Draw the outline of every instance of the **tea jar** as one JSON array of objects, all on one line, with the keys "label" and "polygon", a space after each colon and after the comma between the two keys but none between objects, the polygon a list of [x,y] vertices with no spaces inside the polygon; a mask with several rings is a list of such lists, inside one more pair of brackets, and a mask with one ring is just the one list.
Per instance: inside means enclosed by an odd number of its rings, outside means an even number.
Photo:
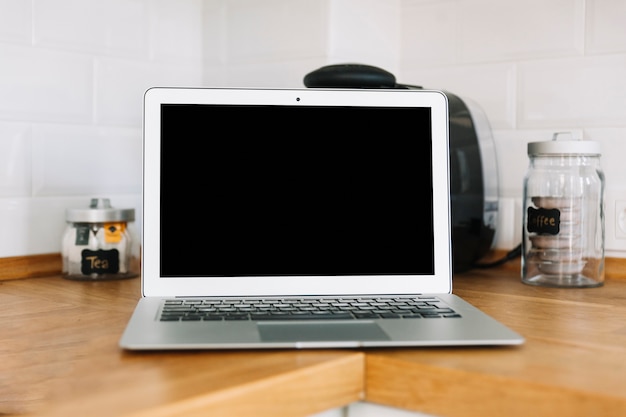
[{"label": "tea jar", "polygon": [[111,206],[109,198],[93,198],[88,208],[66,209],[66,228],[62,240],[63,276],[68,279],[81,280],[104,280],[119,279],[135,277],[139,275],[139,264],[138,241],[132,228],[135,217],[134,209],[117,209]]},{"label": "tea jar", "polygon": [[555,287],[596,287],[604,284],[604,175],[600,166],[600,146],[598,142],[586,140],[575,140],[567,133],[556,133],[551,141],[533,142],[528,144],[529,167],[524,180],[522,262],[522,281],[527,284]]}]

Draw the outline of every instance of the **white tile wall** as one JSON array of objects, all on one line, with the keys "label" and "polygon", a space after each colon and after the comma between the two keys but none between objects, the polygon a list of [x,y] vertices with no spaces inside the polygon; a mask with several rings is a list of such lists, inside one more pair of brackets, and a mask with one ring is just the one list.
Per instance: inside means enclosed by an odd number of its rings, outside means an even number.
[{"label": "white tile wall", "polygon": [[109,197],[116,208],[135,208],[138,229],[141,221],[141,121],[143,91],[154,85],[202,85],[202,38],[203,0],[118,0],[103,2],[96,0],[32,0],[1,0],[0,5],[0,231],[0,257],[60,252],[60,238],[65,225],[65,208],[87,207],[91,197]]},{"label": "white tile wall", "polygon": [[269,87],[304,87],[302,80],[305,73],[324,64],[329,47],[331,35],[328,30],[331,13],[328,0],[294,0],[290,1],[278,0],[253,1],[247,0],[204,0],[204,85],[216,86]]},{"label": "white tile wall", "polygon": [[327,56],[328,61],[351,62],[363,62],[382,67],[394,73],[398,68],[401,47],[400,38],[401,28],[398,22],[402,11],[400,0],[343,0],[330,2],[329,33],[329,42]]},{"label": "white tile wall", "polygon": [[0,56],[2,60],[0,67],[0,117],[5,120],[29,120],[74,123],[90,123],[92,119],[93,86],[94,70],[93,61],[90,57],[82,54],[74,54],[63,51],[37,48],[21,45],[0,44]]},{"label": "white tile wall", "polygon": [[[404,0],[402,19],[402,49],[399,79],[403,82],[447,90],[475,102],[485,111],[492,127],[497,154],[501,202],[495,247],[506,249],[515,246],[521,236],[520,216],[523,179],[528,163],[526,148],[527,142],[549,140],[554,131],[570,131],[577,137],[599,141],[603,147],[602,165],[606,176],[607,195],[626,201],[626,170],[620,156],[626,154],[626,28],[626,3],[622,0],[570,0],[548,1],[534,0],[523,2],[511,0],[450,0],[446,1]],[[607,240],[607,256],[626,257],[625,244]],[[608,227],[615,223],[607,221]]]},{"label": "white tile wall", "polygon": [[472,1],[459,1],[457,8],[458,36],[457,40],[460,60],[464,62],[486,62],[525,58],[532,59],[547,57],[575,55],[582,52],[584,27],[584,0],[527,0],[522,2],[514,0],[476,0]]},{"label": "white tile wall", "polygon": [[[549,139],[554,131],[571,131],[582,138],[600,141],[605,150],[602,160],[609,192],[626,200],[626,169],[621,160],[626,148],[626,2],[619,0],[373,0],[118,0],[103,2],[96,0],[0,0],[0,230],[0,257],[58,252],[65,207],[85,206],[92,195],[112,197],[114,205],[140,208],[141,106],[143,91],[153,85],[183,85],[303,87],[303,75],[325,64],[355,61],[382,67],[394,73],[399,82],[446,90],[474,102],[484,110],[491,124],[497,155],[501,203],[496,248],[511,248],[518,238],[523,176],[527,167],[526,142]],[[610,255],[626,257],[626,251],[610,251]]]},{"label": "white tile wall", "polygon": [[3,0],[0,4],[0,30],[0,41],[30,45],[32,36],[32,3],[21,0]]},{"label": "white tile wall", "polygon": [[623,53],[626,48],[626,26],[624,23],[626,20],[626,2],[619,0],[586,0],[586,19],[585,38],[586,52],[590,54],[615,53]]},{"label": "white tile wall", "polygon": [[142,0],[110,0],[106,2],[65,0],[55,0],[53,1],[34,1],[32,10],[33,32],[33,45],[44,48],[56,48],[83,52],[89,55],[112,55],[133,58],[148,58],[148,53],[150,18],[150,4]]},{"label": "white tile wall", "polygon": [[43,124],[34,124],[32,134],[32,195],[46,197],[96,194],[94,195],[122,194],[139,195],[141,191],[141,163],[142,153],[141,130],[137,128],[127,128],[89,125]]},{"label": "white tile wall", "polygon": [[2,170],[0,174],[0,198],[25,197],[29,197],[31,193],[32,170],[31,169],[31,126],[27,123],[0,122],[0,169]]},{"label": "white tile wall", "polygon": [[[250,63],[283,61],[286,56],[290,59],[306,58],[312,55],[317,56],[323,55],[326,51],[327,27],[327,11],[326,2],[302,0],[285,1],[281,0],[252,1],[246,0],[227,1],[226,48],[229,63]],[[256,42],[250,42],[250,38],[255,38]]]},{"label": "white tile wall", "polygon": [[624,76],[626,68],[626,54],[614,54],[609,55],[530,61],[519,63],[519,83],[518,112],[519,128],[538,128],[558,125],[578,127],[593,127],[624,126],[626,122],[626,80]]}]

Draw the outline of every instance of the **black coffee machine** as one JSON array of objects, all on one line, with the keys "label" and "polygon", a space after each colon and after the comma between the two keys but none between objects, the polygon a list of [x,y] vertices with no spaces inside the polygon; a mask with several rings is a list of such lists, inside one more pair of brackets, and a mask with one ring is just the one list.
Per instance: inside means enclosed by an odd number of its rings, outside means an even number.
[{"label": "black coffee machine", "polygon": [[[494,241],[498,209],[498,184],[495,148],[489,124],[484,113],[477,105],[443,90],[448,99],[449,107],[450,175],[453,265],[454,272],[462,272],[472,269],[477,263],[490,249]],[[353,63],[324,66],[307,74],[304,78],[304,86],[311,88],[340,88],[421,89],[424,87],[397,83],[394,75],[383,69],[373,66]]]}]

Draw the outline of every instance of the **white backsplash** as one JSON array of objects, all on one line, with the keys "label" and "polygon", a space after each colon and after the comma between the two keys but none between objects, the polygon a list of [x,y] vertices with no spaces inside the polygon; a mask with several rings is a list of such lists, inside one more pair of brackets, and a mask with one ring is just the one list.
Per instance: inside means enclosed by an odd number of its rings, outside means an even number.
[{"label": "white backsplash", "polygon": [[[497,154],[501,204],[496,247],[507,250],[517,244],[521,234],[520,213],[523,177],[527,167],[526,142],[550,139],[553,131],[572,131],[581,138],[599,140],[604,148],[602,162],[610,194],[626,201],[626,166],[621,159],[626,153],[626,24],[625,0],[533,0],[521,2],[512,0],[176,0],[81,0],[5,0],[0,3],[0,241],[0,257],[59,252],[65,208],[85,207],[91,197],[109,197],[117,208],[135,208],[140,225],[141,211],[141,124],[143,91],[153,85],[302,87],[304,74],[330,63],[357,62],[380,66],[394,73],[399,82],[446,90],[478,104],[485,112],[492,128]],[[626,257],[626,252],[607,247],[607,255]]]}]

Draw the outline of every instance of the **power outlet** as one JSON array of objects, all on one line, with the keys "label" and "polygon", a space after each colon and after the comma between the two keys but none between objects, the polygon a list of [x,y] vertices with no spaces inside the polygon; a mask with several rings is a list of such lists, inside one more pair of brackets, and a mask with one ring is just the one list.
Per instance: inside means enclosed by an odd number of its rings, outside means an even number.
[{"label": "power outlet", "polygon": [[605,206],[606,210],[605,217],[605,246],[606,256],[626,258],[626,190],[622,189],[614,190],[608,190],[605,194]]},{"label": "power outlet", "polygon": [[616,224],[615,231],[615,235],[617,240],[624,240],[626,243],[626,200],[619,200],[615,202],[615,219]]}]

